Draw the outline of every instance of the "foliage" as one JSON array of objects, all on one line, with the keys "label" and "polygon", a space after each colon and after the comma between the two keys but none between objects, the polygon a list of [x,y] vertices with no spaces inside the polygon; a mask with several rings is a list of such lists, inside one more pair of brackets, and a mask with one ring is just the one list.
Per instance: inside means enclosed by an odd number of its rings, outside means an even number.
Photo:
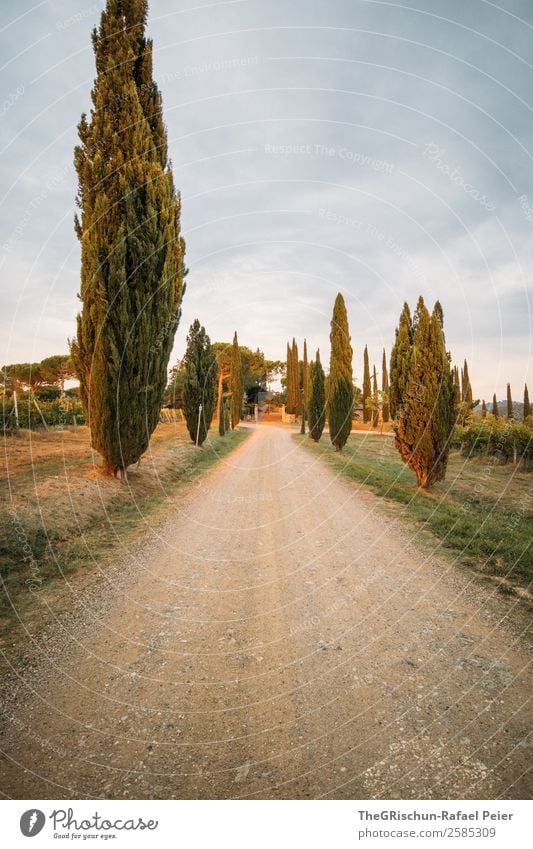
[{"label": "foliage", "polygon": [[404,373],[406,380],[405,389],[400,406],[397,411],[397,426],[395,430],[395,442],[403,461],[415,472],[419,487],[426,489],[438,481],[444,479],[455,416],[455,393],[453,375],[450,369],[449,355],[446,353],[441,311],[434,310],[431,316],[420,296],[413,322],[413,341],[412,350],[406,357],[409,367]]},{"label": "foliage", "polygon": [[386,354],[383,348],[382,363],[382,422],[387,423],[390,417],[389,412],[389,383]]},{"label": "foliage", "polygon": [[351,431],[352,423],[353,394],[352,351],[346,307],[342,296],[339,292],[336,298],[332,315],[330,336],[331,348],[328,390],[329,424],[330,438],[337,451],[341,451]]},{"label": "foliage", "polygon": [[[76,425],[86,424],[84,409],[79,401],[67,397],[50,401],[39,401],[37,405],[33,396],[18,400],[18,427],[33,430],[49,427],[64,427]],[[5,399],[0,407],[0,426],[3,432],[14,432],[17,428],[14,407],[14,399]]]},{"label": "foliage", "polygon": [[102,456],[106,473],[123,472],[145,452],[157,422],[167,378],[168,361],[179,317],[184,285],[184,242],[180,235],[180,200],[176,193],[169,161],[160,92],[152,76],[152,42],[145,37],[147,0],[127,3],[109,0],[92,37],[97,73],[92,92],[91,116],[82,115],[78,128],[80,142],[75,151],[80,216],[75,218],[75,229],[81,244],[81,312],[77,319],[77,336],[70,346],[80,384],[81,398],[88,415],[92,445]]},{"label": "foliage", "polygon": [[363,417],[363,422],[366,423],[370,422],[372,416],[371,405],[371,383],[368,351],[367,346],[365,346],[364,353],[364,367],[362,393]]},{"label": "foliage", "polygon": [[320,354],[317,349],[316,358],[311,369],[311,384],[308,408],[308,415],[309,433],[312,439],[318,443],[325,427],[326,411],[325,376],[320,359]]},{"label": "foliage", "polygon": [[468,457],[484,456],[493,457],[500,463],[515,462],[522,462],[526,467],[530,466],[533,460],[533,429],[525,423],[508,421],[489,415],[484,419],[476,419],[462,432],[460,441],[463,454]]},{"label": "foliage", "polygon": [[243,380],[241,351],[238,342],[237,334],[235,331],[232,348],[230,384],[231,392],[231,426],[234,430],[239,423],[241,418],[243,391]]},{"label": "foliage", "polygon": [[395,342],[391,352],[390,371],[389,407],[391,418],[396,420],[405,394],[408,377],[410,370],[410,358],[412,353],[413,335],[413,330],[409,305],[405,302],[395,334]]},{"label": "foliage", "polygon": [[183,410],[191,440],[201,446],[206,439],[214,413],[216,402],[217,371],[216,358],[209,339],[204,328],[197,318],[191,325],[187,339],[187,347],[184,359],[185,378],[183,392]]}]

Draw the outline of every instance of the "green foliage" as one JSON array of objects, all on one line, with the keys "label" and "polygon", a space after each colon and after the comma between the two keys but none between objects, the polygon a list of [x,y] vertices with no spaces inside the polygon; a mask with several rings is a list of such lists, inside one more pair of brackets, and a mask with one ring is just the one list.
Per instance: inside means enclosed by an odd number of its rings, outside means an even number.
[{"label": "green foliage", "polygon": [[326,411],[325,375],[320,359],[320,352],[317,350],[315,363],[310,363],[312,367],[310,371],[311,382],[310,395],[308,407],[308,415],[309,433],[312,439],[318,443],[325,427]]},{"label": "green foliage", "polygon": [[532,413],[531,408],[531,404],[529,398],[527,383],[524,388],[523,412],[523,416],[524,422],[531,418]]},{"label": "green foliage", "polygon": [[341,451],[351,431],[352,423],[353,393],[352,351],[347,314],[343,297],[339,292],[334,305],[330,335],[331,349],[328,391],[329,423],[330,438],[337,451]]},{"label": "green foliage", "polygon": [[[74,399],[67,398],[48,401],[40,401],[36,404],[34,398],[30,396],[17,401],[19,428],[35,430],[47,427],[66,427],[76,425],[82,425],[86,423],[84,410],[80,402]],[[14,400],[6,397],[0,407],[0,427],[3,432],[14,432],[17,428],[14,407]]]},{"label": "green foliage", "polygon": [[243,382],[241,353],[237,338],[237,334],[235,331],[232,347],[230,384],[231,392],[231,426],[234,430],[239,423],[241,418],[243,391]]},{"label": "green foliage", "polygon": [[385,424],[388,422],[390,417],[389,408],[389,382],[385,349],[383,349],[382,362],[382,420]]},{"label": "green foliage", "polygon": [[499,409],[496,397],[496,396],[495,392],[493,396],[492,411],[492,415],[496,418],[500,417],[499,416]]},{"label": "green foliage", "polygon": [[522,462],[525,467],[530,467],[533,461],[533,429],[525,423],[506,421],[500,417],[488,416],[484,419],[475,419],[467,428],[462,431],[460,442],[463,454],[468,457],[484,456],[491,457],[501,463],[514,462]]},{"label": "green foliage", "polygon": [[395,336],[395,342],[391,352],[390,373],[389,406],[390,414],[393,420],[397,418],[405,393],[410,367],[410,358],[412,353],[413,335],[413,329],[409,305],[405,302]]},{"label": "green foliage", "polygon": [[478,402],[473,400],[473,395],[470,381],[467,361],[465,358],[463,368],[461,369],[460,396],[457,396],[458,380],[457,373],[457,369],[454,369],[454,382],[456,389],[456,414],[457,420],[460,425],[465,426],[472,418],[472,411]]},{"label": "green foliage", "polygon": [[365,346],[364,353],[364,368],[362,394],[363,416],[363,422],[366,423],[370,422],[372,416],[371,403],[371,383],[368,351],[367,346]]},{"label": "green foliage", "polygon": [[109,0],[93,37],[97,76],[93,87],[91,116],[82,115],[78,128],[80,143],[75,150],[75,165],[78,177],[77,201],[81,214],[75,218],[75,229],[81,244],[81,310],[77,323],[77,336],[70,346],[80,384],[81,398],[88,415],[93,447],[103,456],[105,472],[116,474],[138,460],[146,449],[157,422],[167,378],[168,361],[179,317],[184,285],[184,242],[180,235],[180,205],[167,156],[166,130],[163,123],[161,95],[152,76],[152,44],[144,35],[147,12],[146,0],[125,3]]},{"label": "green foliage", "polygon": [[216,404],[216,393],[218,372],[215,354],[205,329],[197,319],[191,325],[187,339],[187,347],[184,359],[185,377],[183,392],[183,410],[191,440],[201,446],[205,440],[211,424]]},{"label": "green foliage", "polygon": [[514,418],[513,411],[513,404],[510,385],[508,382],[507,387],[507,418],[510,422]]},{"label": "green foliage", "polygon": [[397,413],[398,420],[395,435],[395,443],[404,462],[415,472],[419,487],[427,488],[438,481],[444,479],[455,416],[455,393],[453,376],[445,346],[441,311],[434,311],[431,317],[420,296],[413,322],[414,330],[412,352],[405,358],[409,365],[406,375],[406,386],[402,401]]},{"label": "green foliage", "polygon": [[224,436],[226,432],[226,398],[221,394],[219,401],[219,410],[218,419],[219,435]]},{"label": "green foliage", "polygon": [[375,428],[378,426],[379,418],[379,399],[377,377],[376,371],[376,367],[374,365],[373,369],[372,400],[372,427]]}]

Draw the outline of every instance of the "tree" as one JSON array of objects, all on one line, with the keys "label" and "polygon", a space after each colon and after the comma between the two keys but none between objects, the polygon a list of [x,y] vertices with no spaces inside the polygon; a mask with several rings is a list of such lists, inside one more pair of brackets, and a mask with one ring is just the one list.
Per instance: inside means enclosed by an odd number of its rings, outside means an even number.
[{"label": "tree", "polygon": [[387,365],[387,360],[385,352],[383,348],[382,363],[382,422],[386,424],[389,420],[389,383]]},{"label": "tree", "polygon": [[481,412],[482,418],[486,418],[487,414],[487,407],[484,399],[483,398],[482,404],[482,408]]},{"label": "tree", "polygon": [[377,377],[376,368],[374,364],[373,369],[372,397],[372,405],[371,409],[372,419],[372,427],[377,428],[379,421],[379,398]]},{"label": "tree", "polygon": [[531,417],[531,406],[529,398],[528,388],[526,383],[524,389],[523,412],[523,416],[524,422]]},{"label": "tree", "polygon": [[224,436],[226,432],[225,423],[225,413],[226,399],[221,394],[219,400],[218,421],[219,435]]},{"label": "tree", "polygon": [[105,473],[116,474],[138,460],[145,451],[159,418],[160,406],[166,384],[168,362],[179,317],[184,287],[184,241],[180,235],[180,199],[176,192],[168,159],[166,132],[163,121],[161,95],[152,76],[152,42],[145,37],[147,0],[109,0],[92,37],[97,74],[92,93],[91,116],[82,115],[78,128],[80,143],[75,149],[80,215],[75,217],[75,229],[81,244],[81,311],[77,320],[77,336],[70,346],[80,384],[80,395],[87,413],[93,447],[103,456]]},{"label": "tree", "polygon": [[370,401],[371,403],[371,385],[368,350],[365,344],[364,355],[364,369],[362,395],[363,417],[363,423],[368,423],[372,417]]},{"label": "tree", "polygon": [[413,322],[414,334],[404,397],[397,414],[398,419],[395,437],[395,442],[403,461],[416,473],[418,486],[423,489],[444,478],[455,417],[455,395],[453,374],[450,368],[450,357],[446,350],[443,330],[442,309],[433,311],[431,316],[420,296]]},{"label": "tree", "polygon": [[514,418],[513,413],[513,405],[510,385],[508,382],[507,387],[507,420],[511,420]]},{"label": "tree", "polygon": [[405,395],[407,381],[410,368],[410,359],[412,351],[413,335],[413,328],[410,310],[408,304],[404,303],[395,337],[395,342],[391,352],[390,371],[389,406],[391,418],[396,419]]},{"label": "tree", "polygon": [[243,393],[243,382],[241,353],[238,342],[237,334],[235,331],[232,348],[230,386],[231,392],[231,428],[234,429],[238,426],[241,418],[241,414]]},{"label": "tree", "polygon": [[472,412],[477,403],[473,401],[472,387],[470,381],[467,361],[465,358],[463,367],[461,370],[461,391],[460,402],[458,405],[458,423],[464,426],[471,420]]},{"label": "tree", "polygon": [[310,374],[307,349],[307,343],[304,338],[303,361],[302,390],[303,398],[304,417],[307,419],[310,390]]},{"label": "tree", "polygon": [[296,416],[300,414],[301,387],[299,362],[298,353],[298,347],[294,338],[293,337],[291,355],[292,379],[292,396],[291,405]]},{"label": "tree", "polygon": [[41,361],[40,366],[41,373],[44,380],[47,384],[59,386],[61,399],[65,393],[65,381],[76,376],[74,365],[72,358],[69,354],[65,355],[54,355],[46,358]]},{"label": "tree", "polygon": [[323,368],[321,364],[319,350],[317,350],[315,362],[311,364],[311,384],[308,411],[309,434],[315,442],[319,441],[323,432],[325,424],[326,411],[325,377]]},{"label": "tree", "polygon": [[498,404],[496,399],[496,395],[494,392],[493,396],[492,413],[495,418],[499,418],[499,411]]},{"label": "tree", "polygon": [[341,451],[351,431],[352,423],[353,392],[352,351],[347,314],[344,300],[340,292],[336,298],[332,316],[330,337],[331,347],[329,381],[329,422],[330,438],[337,451]]},{"label": "tree", "polygon": [[206,439],[214,413],[216,402],[217,368],[216,358],[209,339],[204,327],[200,325],[199,320],[195,319],[190,328],[187,338],[187,346],[184,358],[185,377],[183,393],[183,410],[191,440],[200,447]]}]

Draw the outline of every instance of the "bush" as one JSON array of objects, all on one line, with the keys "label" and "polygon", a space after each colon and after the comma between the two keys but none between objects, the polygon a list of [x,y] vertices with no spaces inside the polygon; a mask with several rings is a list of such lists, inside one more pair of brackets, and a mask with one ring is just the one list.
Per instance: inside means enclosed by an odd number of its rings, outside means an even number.
[{"label": "bush", "polygon": [[[38,403],[38,409],[34,402],[27,398],[19,400],[18,407],[19,428],[34,430],[44,428],[45,424],[49,427],[60,426],[64,427],[68,426],[85,424],[85,415],[80,402],[70,398],[58,399],[48,402],[42,401]],[[5,433],[13,432],[16,428],[13,399],[4,398],[0,411],[0,428]]]},{"label": "bush", "polygon": [[477,456],[490,456],[503,463],[511,461],[515,463],[521,461],[527,466],[531,465],[533,458],[533,430],[527,423],[511,422],[488,415],[487,418],[473,421],[460,435],[462,454],[470,458]]}]

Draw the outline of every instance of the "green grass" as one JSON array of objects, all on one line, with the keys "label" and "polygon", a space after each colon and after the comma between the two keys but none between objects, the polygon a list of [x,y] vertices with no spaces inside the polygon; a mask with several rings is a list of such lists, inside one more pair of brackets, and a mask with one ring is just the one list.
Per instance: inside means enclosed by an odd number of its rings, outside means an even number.
[{"label": "green grass", "polygon": [[[57,437],[50,436],[50,453],[46,453],[48,442],[39,445],[40,456],[27,456],[27,462],[14,460],[14,450],[20,451],[20,443],[7,442],[7,450],[12,449],[12,461],[9,465],[9,482],[10,500],[0,505],[0,574],[3,590],[0,594],[0,623],[6,636],[19,619],[26,621],[31,617],[39,617],[42,606],[37,603],[41,595],[58,610],[59,596],[65,591],[64,578],[82,570],[88,575],[96,563],[100,564],[107,558],[117,559],[149,532],[151,524],[158,519],[169,498],[235,449],[249,435],[244,431],[229,432],[223,439],[214,433],[200,450],[191,444],[183,428],[173,430],[167,425],[167,432],[153,440],[153,446],[140,468],[131,472],[127,483],[103,478],[95,481],[87,435],[81,434],[77,455],[60,459],[52,453],[57,449]],[[32,554],[24,559],[24,550]],[[33,579],[34,592],[29,591]],[[87,486],[92,476],[92,486]]]},{"label": "green grass", "polygon": [[405,518],[419,525],[421,530],[429,531],[436,541],[459,557],[460,561],[473,566],[491,576],[498,576],[506,588],[513,584],[527,586],[533,580],[533,560],[531,547],[533,536],[532,490],[533,474],[509,465],[497,465],[489,458],[467,460],[457,452],[451,453],[446,480],[436,485],[427,493],[418,491],[414,474],[402,464],[392,438],[359,434],[350,437],[342,454],[335,453],[325,438],[317,445],[308,438],[294,435],[305,448],[321,458],[336,472],[369,487]]}]

